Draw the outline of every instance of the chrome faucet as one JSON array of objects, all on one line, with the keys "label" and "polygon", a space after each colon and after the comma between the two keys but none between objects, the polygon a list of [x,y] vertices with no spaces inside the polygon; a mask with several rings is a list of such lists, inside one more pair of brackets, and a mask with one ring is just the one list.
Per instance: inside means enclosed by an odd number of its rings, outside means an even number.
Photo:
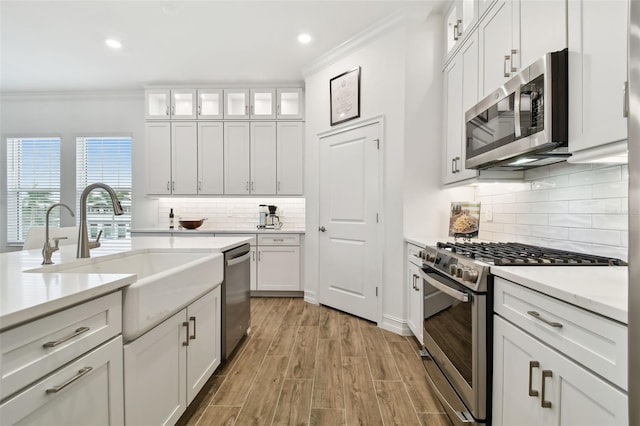
[{"label": "chrome faucet", "polygon": [[91,242],[88,240],[87,207],[87,199],[90,192],[98,188],[105,190],[109,195],[112,202],[115,215],[122,215],[124,212],[115,192],[110,186],[102,183],[94,183],[89,185],[82,191],[80,199],[80,218],[79,233],[77,251],[77,258],[90,258],[90,249],[100,247],[99,239],[102,234],[102,231],[99,232],[96,241]]},{"label": "chrome faucet", "polygon": [[42,265],[48,265],[53,264],[52,260],[52,255],[55,251],[59,250],[59,240],[63,239],[67,239],[67,237],[58,237],[51,239],[54,241],[54,245],[52,247],[50,243],[49,232],[49,215],[51,211],[54,207],[65,207],[69,212],[72,217],[74,217],[74,214],[70,207],[65,204],[61,203],[56,203],[49,207],[46,214],[45,231],[45,242],[42,251],[43,258]]}]

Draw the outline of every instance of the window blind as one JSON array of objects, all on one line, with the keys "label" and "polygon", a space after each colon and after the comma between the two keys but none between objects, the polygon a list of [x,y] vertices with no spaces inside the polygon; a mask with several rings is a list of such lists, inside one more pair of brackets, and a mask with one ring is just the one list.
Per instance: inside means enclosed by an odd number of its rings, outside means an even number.
[{"label": "window blind", "polygon": [[130,137],[77,137],[76,142],[76,174],[77,208],[79,212],[80,195],[87,185],[98,182],[105,183],[114,189],[120,201],[124,211],[122,216],[114,216],[111,200],[105,191],[97,189],[90,193],[87,204],[87,224],[90,238],[96,238],[99,231],[103,231],[102,238],[112,239],[126,238],[131,226],[132,151],[132,141]]},{"label": "window blind", "polygon": [[[60,202],[60,138],[7,138],[7,240],[8,244],[24,242],[29,229],[34,226],[44,226],[46,212],[51,205]],[[50,225],[59,227],[60,209],[53,209],[50,215]]]}]

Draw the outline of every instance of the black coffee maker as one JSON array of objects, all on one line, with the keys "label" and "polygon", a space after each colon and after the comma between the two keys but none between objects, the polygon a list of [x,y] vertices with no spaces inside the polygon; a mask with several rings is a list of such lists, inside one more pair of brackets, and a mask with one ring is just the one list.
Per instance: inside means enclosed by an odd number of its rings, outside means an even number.
[{"label": "black coffee maker", "polygon": [[268,205],[268,214],[266,218],[265,225],[266,228],[276,229],[280,229],[282,227],[282,223],[278,215],[277,216],[278,211],[278,207],[274,205]]}]

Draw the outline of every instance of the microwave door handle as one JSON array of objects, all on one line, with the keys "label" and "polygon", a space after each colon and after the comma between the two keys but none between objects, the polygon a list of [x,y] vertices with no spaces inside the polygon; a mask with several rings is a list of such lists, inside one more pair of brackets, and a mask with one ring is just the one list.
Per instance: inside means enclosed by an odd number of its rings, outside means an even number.
[{"label": "microwave door handle", "polygon": [[521,104],[520,100],[521,94],[521,85],[518,85],[515,92],[514,107],[514,116],[515,134],[515,138],[518,139],[522,137],[520,113]]},{"label": "microwave door handle", "polygon": [[422,270],[420,272],[421,278],[425,280],[429,284],[441,291],[461,302],[469,302],[470,300],[469,294],[465,292],[459,291],[433,278]]}]

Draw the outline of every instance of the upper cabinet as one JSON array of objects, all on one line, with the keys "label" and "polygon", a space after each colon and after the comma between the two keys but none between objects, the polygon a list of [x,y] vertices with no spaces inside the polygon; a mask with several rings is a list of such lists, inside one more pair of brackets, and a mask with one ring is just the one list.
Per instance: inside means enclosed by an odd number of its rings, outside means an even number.
[{"label": "upper cabinet", "polygon": [[250,109],[250,113],[251,119],[276,119],[276,89],[252,89],[250,92],[250,98],[251,102]]},{"label": "upper cabinet", "polygon": [[627,39],[628,1],[623,0],[609,1],[573,0],[568,3],[569,33],[569,95],[570,99],[569,120],[569,151],[573,153],[568,161],[573,162],[592,161],[622,155],[622,162],[626,153],[627,123],[624,111],[625,101],[624,84],[627,79]]},{"label": "upper cabinet", "polygon": [[196,118],[196,90],[188,89],[178,89],[174,90],[158,89],[146,90],[146,119],[187,119],[192,120]]},{"label": "upper cabinet", "polygon": [[277,119],[302,119],[304,111],[303,110],[304,105],[303,92],[302,88],[279,88],[277,91]]},{"label": "upper cabinet", "polygon": [[544,0],[540,1],[514,0],[497,0],[479,23],[478,29],[480,49],[480,67],[479,71],[480,91],[481,99],[499,87],[516,74],[549,52],[561,50],[567,47],[567,0]]},{"label": "upper cabinet", "polygon": [[199,89],[197,92],[197,119],[223,119],[223,91],[220,89]]},{"label": "upper cabinet", "polygon": [[249,108],[249,101],[250,89],[224,89],[224,119],[248,119],[250,115]]},{"label": "upper cabinet", "polygon": [[455,0],[450,6],[445,16],[445,27],[446,51],[448,58],[457,48],[461,43],[471,31],[473,24],[477,23],[478,11],[478,6],[476,0]]}]

